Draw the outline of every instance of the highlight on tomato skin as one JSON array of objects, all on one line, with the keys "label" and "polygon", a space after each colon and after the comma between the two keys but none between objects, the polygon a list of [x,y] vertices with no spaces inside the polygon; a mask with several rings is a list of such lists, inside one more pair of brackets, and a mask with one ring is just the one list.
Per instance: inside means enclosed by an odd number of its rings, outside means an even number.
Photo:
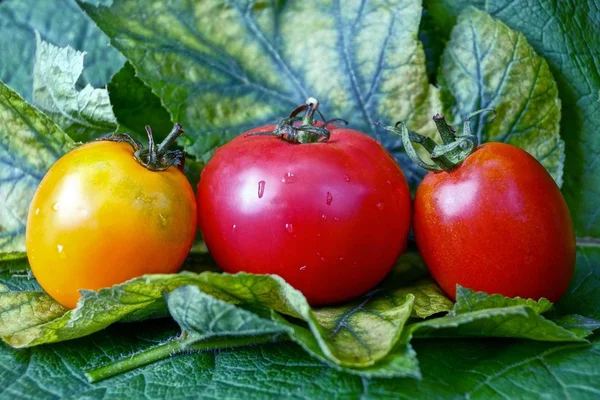
[{"label": "highlight on tomato skin", "polygon": [[180,152],[166,150],[183,130],[177,124],[173,131],[161,145],[155,147],[152,139],[149,150],[127,135],[117,135],[107,139],[84,144],[60,158],[48,171],[35,193],[30,206],[26,230],[26,250],[33,274],[44,290],[65,307],[74,308],[79,300],[81,289],[97,290],[149,273],[172,273],[178,270],[189,252],[195,236],[197,212],[194,193],[187,179],[177,167]]},{"label": "highlight on tomato skin", "polygon": [[[450,298],[455,299],[457,283],[472,290],[507,296],[538,299],[544,297],[556,303],[567,290],[574,271],[576,252],[574,228],[566,202],[553,178],[533,156],[518,147],[502,143],[486,143],[479,146],[476,136],[471,134],[469,123],[471,117],[487,110],[481,110],[466,119],[462,133],[458,136],[439,113],[434,118],[444,143],[440,145],[407,129],[404,125],[388,128],[401,134],[409,157],[430,170],[417,189],[414,202],[414,232],[418,248],[432,276]],[[434,165],[419,159],[410,141],[422,144],[431,154]]]},{"label": "highlight on tomato skin", "polygon": [[377,141],[363,133],[337,126],[329,121],[317,122],[312,119],[318,104],[313,98],[297,109],[277,126],[258,127],[245,133],[217,150],[202,172],[197,191],[199,226],[211,254],[224,271],[233,273],[241,271],[260,274],[277,274],[303,293],[311,305],[333,304],[351,299],[370,290],[385,277],[406,247],[411,217],[411,202],[407,182],[398,164]]}]

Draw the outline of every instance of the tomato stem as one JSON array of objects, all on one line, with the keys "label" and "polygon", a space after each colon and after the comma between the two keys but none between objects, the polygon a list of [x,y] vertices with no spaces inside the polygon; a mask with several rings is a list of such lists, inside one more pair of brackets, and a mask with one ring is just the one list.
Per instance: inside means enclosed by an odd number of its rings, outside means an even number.
[{"label": "tomato stem", "polygon": [[215,337],[202,340],[197,336],[183,336],[171,340],[167,342],[135,354],[132,356],[113,362],[92,370],[86,371],[85,374],[89,382],[94,383],[132,370],[185,352],[196,352],[260,344],[273,342],[282,337],[270,335]]},{"label": "tomato stem", "polygon": [[[383,127],[401,136],[406,153],[409,158],[418,165],[428,170],[437,171],[443,170],[449,172],[458,167],[477,147],[479,143],[477,136],[472,134],[470,126],[470,122],[472,118],[484,112],[493,112],[494,116],[488,122],[494,119],[496,114],[495,110],[488,108],[474,112],[466,117],[463,126],[463,130],[461,134],[457,134],[456,128],[448,124],[445,118],[442,114],[435,114],[433,118],[443,143],[444,144],[437,144],[430,138],[408,130],[405,124],[400,121],[393,127]],[[431,164],[423,160],[417,153],[412,143],[421,144],[429,154],[434,164]]]},{"label": "tomato stem", "polygon": [[104,138],[97,139],[118,142],[124,142],[130,144],[134,150],[134,156],[139,163],[150,170],[155,171],[162,171],[167,169],[172,166],[177,166],[182,164],[184,160],[184,153],[180,150],[169,150],[169,147],[173,145],[179,136],[184,133],[184,129],[180,125],[176,123],[171,131],[163,141],[157,147],[155,143],[152,130],[150,126],[146,126],[145,129],[148,136],[148,148],[145,148],[139,141],[128,134],[124,133],[120,133]]},{"label": "tomato stem", "polygon": [[[319,101],[313,97],[309,97],[304,105],[299,106],[292,111],[289,116],[281,120],[274,130],[254,132],[247,136],[276,136],[288,142],[300,144],[307,143],[324,142],[328,141],[330,137],[330,133],[327,128],[328,124],[340,122],[347,124],[347,121],[337,118],[326,120],[323,115],[318,109],[319,105]],[[314,116],[316,112],[322,118],[322,126],[317,126]],[[302,112],[305,112],[302,117],[297,116]]]}]

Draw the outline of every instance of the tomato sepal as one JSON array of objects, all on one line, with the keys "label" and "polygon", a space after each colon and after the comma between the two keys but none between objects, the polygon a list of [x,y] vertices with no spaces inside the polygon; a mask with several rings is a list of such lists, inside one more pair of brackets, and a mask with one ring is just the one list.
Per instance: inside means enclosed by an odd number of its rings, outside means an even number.
[{"label": "tomato sepal", "polygon": [[[315,97],[309,97],[304,105],[301,105],[292,111],[288,117],[282,119],[273,130],[253,132],[247,136],[276,136],[287,142],[299,144],[321,142],[327,142],[330,138],[330,133],[327,127],[329,124],[342,122],[347,126],[348,122],[340,118],[335,118],[326,120],[322,113],[318,110],[319,102]],[[322,123],[317,123],[314,118],[315,113],[318,113],[322,120]],[[304,115],[300,118],[299,114],[304,111]]]},{"label": "tomato sepal", "polygon": [[148,136],[148,148],[144,147],[142,143],[127,133],[117,133],[110,136],[96,139],[100,141],[107,141],[122,142],[130,144],[134,150],[134,157],[139,163],[148,169],[154,171],[163,171],[173,166],[178,167],[183,165],[185,158],[184,152],[180,150],[168,150],[172,146],[180,135],[184,133],[184,129],[180,124],[176,123],[171,131],[163,141],[157,147],[154,141],[152,129],[148,124],[145,128]]}]

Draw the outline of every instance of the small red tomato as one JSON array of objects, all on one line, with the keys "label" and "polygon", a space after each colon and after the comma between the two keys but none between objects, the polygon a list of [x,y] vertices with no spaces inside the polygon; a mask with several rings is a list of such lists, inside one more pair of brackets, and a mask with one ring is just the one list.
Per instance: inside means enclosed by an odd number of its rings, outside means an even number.
[{"label": "small red tomato", "polygon": [[450,297],[455,298],[457,284],[478,291],[537,299],[543,297],[556,302],[567,290],[573,273],[575,260],[575,241],[573,225],[565,200],[553,179],[540,163],[523,149],[503,143],[487,143],[475,148],[456,168],[449,171],[429,172],[418,188],[415,199],[414,232],[419,250],[434,279]]},{"label": "small red tomato", "polygon": [[[260,127],[249,131],[217,150],[202,172],[198,188],[199,226],[208,247],[216,262],[227,272],[247,272],[261,274],[277,274],[303,293],[312,305],[321,305],[344,301],[365,293],[385,277],[406,245],[410,222],[410,194],[404,175],[395,161],[379,143],[363,133],[330,125],[325,129],[319,124],[309,124],[306,131],[290,122],[286,125]],[[320,139],[322,134],[329,135],[328,140],[309,143],[293,143],[297,134]],[[253,134],[275,130],[280,137]]]}]

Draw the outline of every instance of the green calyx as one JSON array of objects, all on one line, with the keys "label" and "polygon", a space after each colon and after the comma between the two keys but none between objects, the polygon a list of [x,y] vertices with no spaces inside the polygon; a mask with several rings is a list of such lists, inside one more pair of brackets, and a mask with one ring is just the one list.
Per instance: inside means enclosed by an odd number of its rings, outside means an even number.
[{"label": "green calyx", "polygon": [[[470,122],[473,117],[485,112],[492,112],[493,116],[487,123],[495,118],[496,114],[494,109],[486,108],[474,112],[467,117],[463,124],[463,129],[461,134],[457,134],[456,128],[448,124],[444,116],[440,114],[433,115],[433,118],[443,143],[439,144],[434,141],[430,138],[408,130],[405,123],[400,121],[394,126],[383,126],[383,128],[401,136],[406,153],[411,160],[423,168],[434,171],[443,171],[450,172],[456,168],[478,147],[479,143],[478,137],[471,132]],[[412,143],[417,143],[423,146],[430,155],[430,157],[434,164],[424,161],[418,154]]]},{"label": "green calyx", "polygon": [[[270,131],[261,131],[252,133],[247,136],[276,136],[287,142],[301,144],[307,143],[324,142],[328,141],[330,137],[330,133],[327,127],[330,123],[342,122],[347,125],[347,121],[337,118],[326,120],[323,115],[318,109],[319,101],[311,96],[304,105],[299,106],[291,112],[289,116],[281,120],[274,130]],[[322,122],[322,126],[317,126],[314,116],[316,112],[321,118]],[[304,111],[303,117],[298,115]]]},{"label": "green calyx", "polygon": [[154,141],[152,130],[150,126],[145,127],[148,137],[148,148],[144,147],[142,143],[128,134],[124,133],[119,133],[108,137],[97,139],[106,141],[123,142],[130,144],[134,150],[134,156],[137,161],[149,170],[156,171],[163,171],[172,166],[178,166],[182,164],[184,159],[184,153],[180,150],[169,150],[169,147],[174,144],[176,140],[184,131],[183,127],[176,123],[171,131],[163,141],[157,146]]}]

